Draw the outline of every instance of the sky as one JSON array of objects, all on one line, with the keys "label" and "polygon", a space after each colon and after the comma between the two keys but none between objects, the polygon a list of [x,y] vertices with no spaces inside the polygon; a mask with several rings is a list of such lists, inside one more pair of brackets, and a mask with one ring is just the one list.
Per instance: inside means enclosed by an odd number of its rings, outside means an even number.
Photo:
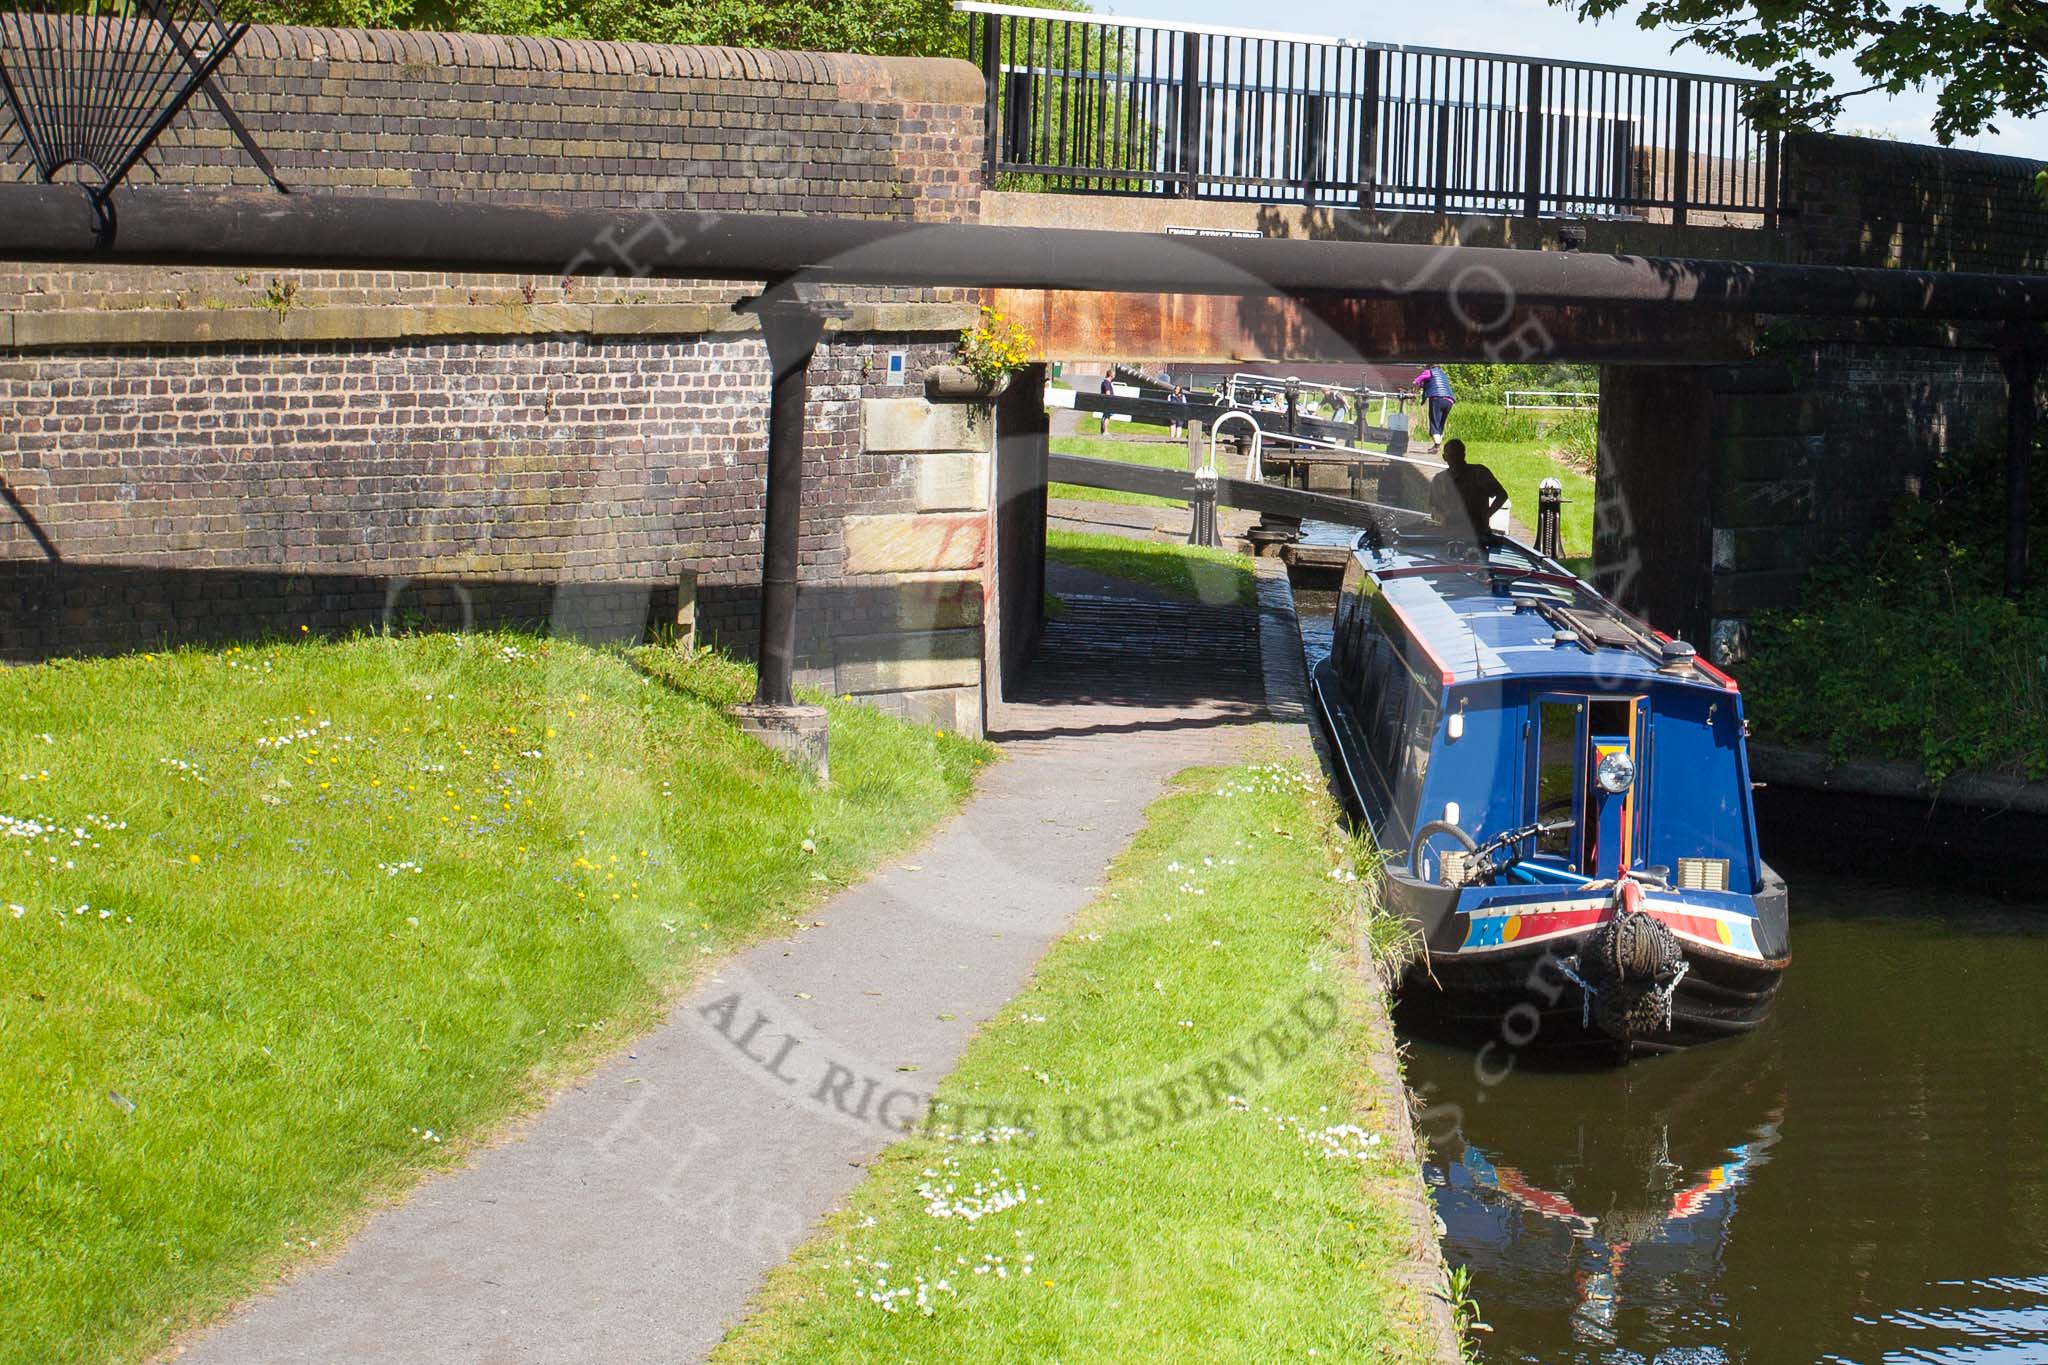
[{"label": "sky", "polygon": [[[1128,18],[1151,18],[1553,58],[1646,66],[1705,74],[1761,75],[1691,47],[1672,51],[1669,33],[1639,30],[1628,12],[1591,25],[1542,0],[1409,0],[1408,4],[1367,7],[1338,0],[1283,0],[1252,7],[1239,0],[1096,0],[1095,10]],[[1908,142],[1931,143],[1932,94],[1910,91],[1901,96],[1865,95],[1850,101],[1835,131],[1873,133]],[[2048,119],[2002,121],[1999,133],[1958,140],[1955,145],[2048,161]],[[1865,83],[1845,61],[1834,66],[1838,88],[1855,88]]]}]

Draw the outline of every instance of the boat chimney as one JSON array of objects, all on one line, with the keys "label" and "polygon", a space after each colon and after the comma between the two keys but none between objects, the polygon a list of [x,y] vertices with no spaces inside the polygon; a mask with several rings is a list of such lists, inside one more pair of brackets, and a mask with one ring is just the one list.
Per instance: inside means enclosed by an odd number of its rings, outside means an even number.
[{"label": "boat chimney", "polygon": [[1662,644],[1659,662],[1659,672],[1675,677],[1688,678],[1698,676],[1693,665],[1698,653],[1692,645],[1682,640],[1669,640]]}]

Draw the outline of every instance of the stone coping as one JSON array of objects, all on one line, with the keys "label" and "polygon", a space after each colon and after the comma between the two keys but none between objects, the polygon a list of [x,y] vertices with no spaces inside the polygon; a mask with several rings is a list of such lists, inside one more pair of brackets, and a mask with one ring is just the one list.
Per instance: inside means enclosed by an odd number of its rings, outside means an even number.
[{"label": "stone coping", "polygon": [[1980,810],[2048,815],[2048,782],[2031,782],[2024,779],[1984,773],[1956,773],[1937,786],[1928,782],[1921,765],[1901,760],[1865,759],[1838,761],[1820,752],[1754,743],[1749,749],[1752,778],[1771,785],[1938,803]]},{"label": "stone coping", "polygon": [[[281,312],[259,307],[217,309],[21,310],[0,313],[0,352],[134,346],[410,340],[414,338],[568,336],[613,338],[759,332],[759,318],[717,305],[682,303],[603,303],[595,304],[444,304],[343,306],[311,305]],[[973,324],[978,314],[973,304],[873,303],[850,305],[847,316],[828,320],[828,332],[868,334],[907,333],[954,334]]]},{"label": "stone coping", "polygon": [[948,102],[980,106],[985,96],[985,78],[965,59],[900,57],[457,32],[252,25],[223,69],[231,84],[236,67],[269,62],[386,63],[415,69],[488,68],[606,76],[817,85],[850,94],[894,98],[909,102]]},{"label": "stone coping", "polygon": [[2048,164],[2037,159],[1971,149],[1894,141],[1847,134],[1812,131],[1787,131],[1781,154],[1789,158],[1824,159],[1838,163],[1845,155],[1863,158],[1871,169],[1881,169],[1888,164],[1932,168],[1950,175],[1982,175],[2030,185],[2034,174]]}]

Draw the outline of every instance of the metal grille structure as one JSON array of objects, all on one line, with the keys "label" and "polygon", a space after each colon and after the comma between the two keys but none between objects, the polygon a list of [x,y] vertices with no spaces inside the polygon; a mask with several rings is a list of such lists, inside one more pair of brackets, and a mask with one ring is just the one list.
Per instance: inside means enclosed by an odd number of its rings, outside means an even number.
[{"label": "metal grille structure", "polygon": [[225,23],[210,0],[129,0],[107,4],[91,0],[79,11],[59,12],[28,7],[15,0],[11,8],[0,12],[0,91],[13,118],[13,141],[26,149],[41,179],[54,182],[68,168],[75,168],[104,216],[109,196],[194,95],[203,91],[274,185],[275,173],[211,79],[245,33],[248,25]]},{"label": "metal grille structure", "polygon": [[1760,82],[1633,68],[1097,16],[960,0],[955,8],[969,16],[969,52],[987,81],[987,166],[994,183],[1029,189],[1320,204],[1457,214],[1665,218],[1682,224],[1692,212],[1776,217],[1778,136],[1751,121],[1744,100]]}]

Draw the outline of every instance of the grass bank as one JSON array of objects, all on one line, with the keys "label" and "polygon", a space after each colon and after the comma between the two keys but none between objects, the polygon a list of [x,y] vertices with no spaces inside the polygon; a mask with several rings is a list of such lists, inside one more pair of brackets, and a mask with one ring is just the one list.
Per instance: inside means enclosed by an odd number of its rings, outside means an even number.
[{"label": "grass bank", "polygon": [[[1048,446],[1053,453],[1075,455],[1159,468],[1182,470],[1188,468],[1185,445],[1143,443],[1092,435],[1053,437]],[[1048,487],[1051,498],[1131,505],[1186,506],[1185,502],[1145,495],[1055,482]]]},{"label": "grass bank", "polygon": [[1052,560],[1097,573],[1146,585],[1169,595],[1212,604],[1250,606],[1256,603],[1255,577],[1250,559],[1228,550],[1104,534],[1048,528],[1047,553]]},{"label": "grass bank", "polygon": [[1544,478],[1557,478],[1562,484],[1561,534],[1567,560],[1591,556],[1596,489],[1595,480],[1552,457],[1552,443],[1542,440],[1511,442],[1467,438],[1469,459],[1490,467],[1510,494],[1513,516],[1533,533],[1538,515],[1538,487]]},{"label": "grass bank", "polygon": [[713,1356],[724,1365],[795,1360],[1408,1360],[1429,1359],[1419,1299],[1399,1278],[1414,1234],[1399,1202],[1420,1180],[1414,1163],[1389,1154],[1397,1107],[1366,1065],[1373,1048],[1390,1046],[1384,1014],[1360,983],[1354,941],[1359,888],[1346,870],[1358,854],[1311,775],[1276,765],[1188,771],[1147,812],[1147,826],[1020,996],[980,1030],[919,1129],[885,1153],[843,1210],[768,1283],[754,1314]]},{"label": "grass bank", "polygon": [[[1740,672],[1757,739],[1826,750],[1839,758],[1874,757],[1918,761],[1932,781],[1964,768],[2048,780],[2048,579],[2037,568],[2032,591],[2018,601],[2003,596],[2002,481],[1996,458],[1983,452],[1940,464],[1925,482],[1922,497],[1900,499],[1888,528],[1847,561],[1811,574],[1798,609],[1767,614],[1754,623],[1750,659]],[[2038,480],[2031,533],[2035,547],[2048,541],[2048,482]]]},{"label": "grass bank", "polygon": [[296,644],[53,664],[0,672],[0,1284],[0,1359],[30,1363],[140,1357],[343,1233],[365,1204],[404,1187],[596,1054],[656,1022],[660,1004],[708,958],[769,929],[914,839],[961,801],[988,749],[832,702],[833,786],[809,784],[728,725],[718,708],[751,692],[750,673],[716,657],[640,651],[654,683],[617,654],[516,634]]}]

